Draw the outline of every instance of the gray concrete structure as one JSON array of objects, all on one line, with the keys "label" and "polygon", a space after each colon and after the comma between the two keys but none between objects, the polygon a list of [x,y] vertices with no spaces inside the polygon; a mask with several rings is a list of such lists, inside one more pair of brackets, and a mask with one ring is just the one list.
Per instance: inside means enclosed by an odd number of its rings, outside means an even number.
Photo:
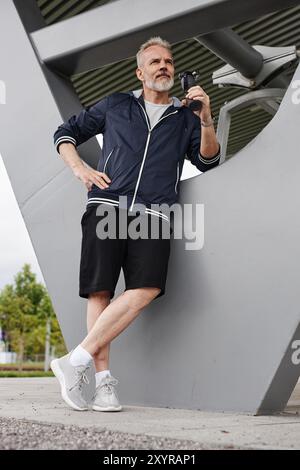
[{"label": "gray concrete structure", "polygon": [[[269,413],[283,409],[299,377],[300,365],[292,361],[295,340],[300,339],[300,315],[298,305],[298,281],[300,273],[300,224],[298,213],[300,159],[297,154],[298,144],[297,133],[300,122],[299,106],[292,96],[296,91],[290,86],[276,115],[260,135],[233,158],[211,171],[181,183],[181,204],[204,204],[204,247],[200,250],[185,250],[186,239],[173,241],[165,296],[154,301],[112,344],[111,370],[120,379],[122,402],[127,404],[197,409],[216,411],[241,411],[255,414]],[[47,28],[29,36],[12,1],[2,0],[0,4],[0,38],[1,50],[1,79],[6,85],[6,104],[0,106],[1,152],[67,344],[70,349],[86,335],[85,317],[86,301],[78,297],[78,279],[80,248],[80,218],[85,206],[86,190],[73,176],[53,148],[52,135],[58,124],[70,114],[80,110],[79,103],[65,76],[57,72],[62,58],[54,64],[56,72],[37,60],[42,55],[39,51],[42,35],[48,35]],[[222,12],[227,5],[226,15],[218,17],[218,27],[228,26],[230,13],[236,1],[201,2],[201,9],[213,5]],[[100,149],[95,138],[79,148],[82,157],[94,167]],[[156,23],[143,32],[143,24],[133,42],[161,32]],[[263,3],[267,11],[278,8],[282,1],[253,2],[251,13],[255,17],[255,7]],[[102,35],[99,39],[107,51],[111,41],[112,49],[116,54],[118,43]],[[68,50],[62,36],[53,36],[61,50]],[[122,273],[115,294],[123,291],[124,286]],[[75,24],[73,19],[64,22],[64,27]],[[300,80],[299,66],[293,80]],[[102,20],[106,25],[110,20],[103,13]],[[198,220],[197,231],[202,232],[202,225]],[[83,27],[78,15],[75,23]]]}]

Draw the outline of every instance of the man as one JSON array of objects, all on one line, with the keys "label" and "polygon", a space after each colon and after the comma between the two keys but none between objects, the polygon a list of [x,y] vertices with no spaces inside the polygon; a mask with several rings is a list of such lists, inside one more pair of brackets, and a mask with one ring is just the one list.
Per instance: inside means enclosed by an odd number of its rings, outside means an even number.
[{"label": "man", "polygon": [[[87,300],[87,322],[88,334],[80,344],[66,356],[52,361],[51,366],[60,383],[63,400],[74,409],[85,410],[89,407],[84,397],[84,384],[88,382],[86,372],[94,360],[96,371],[96,389],[92,408],[97,411],[118,411],[122,409],[114,388],[118,381],[109,372],[109,354],[110,342],[124,330],[151,301],[164,294],[170,248],[170,239],[100,239],[96,234],[97,217],[96,210],[99,205],[113,208],[117,211],[125,210],[132,219],[136,204],[143,204],[148,219],[170,224],[169,216],[162,210],[153,209],[153,204],[172,204],[177,201],[181,174],[185,156],[202,172],[219,165],[220,147],[217,141],[212,120],[209,97],[200,86],[194,86],[189,89],[185,100],[181,102],[175,97],[168,97],[174,82],[174,66],[170,43],[156,36],[143,44],[137,54],[136,76],[142,83],[142,89],[127,93],[114,93],[60,125],[54,135],[55,146],[64,160],[88,189],[88,199],[86,211],[81,220],[83,233],[81,254],[79,295]],[[103,133],[103,150],[96,170],[87,167],[79,157],[76,147],[98,133]],[[126,287],[125,291],[110,303],[122,266]],[[200,100],[202,104],[201,111],[193,112],[186,106],[186,99]],[[126,196],[126,206],[121,208],[121,197]]]}]

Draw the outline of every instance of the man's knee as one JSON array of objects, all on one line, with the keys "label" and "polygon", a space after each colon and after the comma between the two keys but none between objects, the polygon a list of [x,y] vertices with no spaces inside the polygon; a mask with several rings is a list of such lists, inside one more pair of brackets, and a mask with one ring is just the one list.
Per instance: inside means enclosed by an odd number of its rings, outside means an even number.
[{"label": "man's knee", "polygon": [[129,303],[131,308],[138,309],[143,308],[149,304],[153,299],[157,297],[161,290],[160,288],[152,287],[144,287],[146,288],[129,289],[126,291],[128,298]]},{"label": "man's knee", "polygon": [[102,290],[97,292],[91,293],[89,295],[89,299],[94,299],[100,301],[109,301],[110,299],[110,291],[108,290]]}]

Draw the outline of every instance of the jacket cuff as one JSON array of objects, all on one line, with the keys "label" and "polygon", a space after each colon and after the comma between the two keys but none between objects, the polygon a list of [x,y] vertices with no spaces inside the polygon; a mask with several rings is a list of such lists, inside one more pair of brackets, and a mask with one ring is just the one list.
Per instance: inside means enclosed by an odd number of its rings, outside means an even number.
[{"label": "jacket cuff", "polygon": [[219,148],[217,153],[211,157],[209,158],[205,158],[205,157],[201,155],[200,150],[198,153],[198,157],[201,162],[208,165],[216,162],[220,157],[220,145],[219,143]]},{"label": "jacket cuff", "polygon": [[54,143],[55,147],[57,152],[59,153],[59,145],[63,143],[72,143],[75,147],[77,146],[77,142],[76,141],[73,137],[69,136],[60,136]]}]

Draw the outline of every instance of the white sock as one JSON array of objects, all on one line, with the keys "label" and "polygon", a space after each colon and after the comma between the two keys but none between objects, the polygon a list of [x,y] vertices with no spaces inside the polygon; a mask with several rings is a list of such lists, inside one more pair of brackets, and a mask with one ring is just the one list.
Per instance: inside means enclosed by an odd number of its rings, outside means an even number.
[{"label": "white sock", "polygon": [[86,365],[94,358],[80,345],[78,345],[74,350],[71,355],[70,358],[70,362],[72,366]]},{"label": "white sock", "polygon": [[96,384],[96,388],[99,385],[103,377],[108,376],[106,375],[111,375],[110,372],[110,370],[106,370],[98,372],[95,374]]}]

